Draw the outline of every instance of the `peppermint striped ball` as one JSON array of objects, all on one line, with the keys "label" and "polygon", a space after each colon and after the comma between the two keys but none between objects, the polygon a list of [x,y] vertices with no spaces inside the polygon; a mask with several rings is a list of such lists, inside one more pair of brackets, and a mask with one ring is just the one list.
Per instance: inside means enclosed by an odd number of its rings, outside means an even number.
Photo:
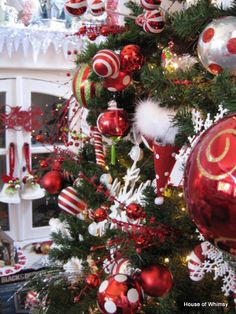
[{"label": "peppermint striped ball", "polygon": [[165,20],[162,12],[158,10],[154,10],[152,11],[148,11],[144,14],[143,27],[144,31],[150,33],[159,33],[163,31],[165,24]]},{"label": "peppermint striped ball", "polygon": [[130,275],[131,273],[131,265],[129,260],[125,258],[122,258],[118,260],[112,265],[111,272],[111,274],[125,274]]},{"label": "peppermint striped ball", "polygon": [[204,275],[203,271],[201,269],[202,263],[204,262],[205,258],[205,254],[209,247],[209,242],[206,241],[196,246],[189,256],[188,267],[190,279],[191,279],[194,281],[199,281],[203,279]]},{"label": "peppermint striped ball", "polygon": [[140,0],[140,3],[142,7],[146,10],[154,10],[158,9],[161,3],[161,1],[159,0]]},{"label": "peppermint striped ball", "polygon": [[87,204],[78,197],[78,194],[76,190],[72,187],[68,187],[64,189],[63,189],[59,195],[58,200],[58,206],[63,210],[72,215],[77,215],[87,209]]},{"label": "peppermint striped ball", "polygon": [[90,10],[91,14],[95,16],[99,16],[103,14],[105,11],[105,3],[101,0],[95,0],[91,3]]},{"label": "peppermint striped ball", "polygon": [[65,13],[71,16],[76,17],[81,15],[85,13],[87,9],[87,1],[85,0],[67,0],[64,5],[64,7]]},{"label": "peppermint striped ball", "polygon": [[93,67],[94,72],[99,76],[104,77],[109,77],[114,78],[118,76],[120,65],[120,60],[117,54],[113,52],[114,51],[108,49],[104,49],[95,54],[92,61]]}]

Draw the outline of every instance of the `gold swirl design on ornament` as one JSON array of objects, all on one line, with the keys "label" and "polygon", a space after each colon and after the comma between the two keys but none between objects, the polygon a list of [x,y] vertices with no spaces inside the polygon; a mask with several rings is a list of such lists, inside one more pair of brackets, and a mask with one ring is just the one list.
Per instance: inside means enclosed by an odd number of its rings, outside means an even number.
[{"label": "gold swirl design on ornament", "polygon": [[[232,129],[227,129],[218,133],[209,143],[207,147],[206,152],[207,161],[208,161],[212,163],[216,163],[224,159],[228,152],[229,152],[230,146],[230,140],[227,136],[226,139],[224,150],[221,154],[217,157],[212,156],[211,151],[212,145],[216,139],[220,137],[222,135],[228,133],[234,135],[236,135],[236,130]],[[233,168],[227,172],[223,173],[219,175],[214,175],[208,172],[202,165],[200,159],[201,150],[202,146],[198,151],[197,158],[197,164],[198,168],[202,175],[212,180],[220,180],[224,179],[233,173],[236,169],[236,164]]]}]

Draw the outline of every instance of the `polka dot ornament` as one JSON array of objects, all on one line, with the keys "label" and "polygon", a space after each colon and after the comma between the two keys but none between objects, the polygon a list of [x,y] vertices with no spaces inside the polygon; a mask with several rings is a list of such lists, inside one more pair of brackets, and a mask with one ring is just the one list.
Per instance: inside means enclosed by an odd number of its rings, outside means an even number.
[{"label": "polka dot ornament", "polygon": [[201,62],[204,67],[210,72],[215,75],[219,74],[224,70],[229,71],[232,75],[236,76],[236,33],[233,31],[236,27],[236,17],[232,16],[227,16],[229,17],[224,17],[214,20],[209,24],[206,27],[201,34],[199,38],[198,45],[198,55]]},{"label": "polka dot ornament", "polygon": [[98,291],[98,304],[100,309],[102,313],[107,314],[112,314],[116,313],[123,314],[130,314],[134,313],[140,308],[143,297],[143,293],[142,289],[137,281],[126,275],[122,274],[117,274],[109,277],[104,281],[101,284]]}]

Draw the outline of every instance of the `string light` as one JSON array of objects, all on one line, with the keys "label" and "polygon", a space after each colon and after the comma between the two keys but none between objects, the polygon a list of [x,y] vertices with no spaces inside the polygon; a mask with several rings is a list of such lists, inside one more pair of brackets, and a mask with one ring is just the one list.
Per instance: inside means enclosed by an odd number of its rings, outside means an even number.
[{"label": "string light", "polygon": [[166,263],[170,263],[168,262],[170,261],[168,257],[166,257],[165,259],[164,257],[164,262]]},{"label": "string light", "polygon": [[183,195],[183,192],[181,192],[177,195],[180,197],[184,196]]},{"label": "string light", "polygon": [[187,263],[190,259],[190,255],[187,255],[185,259],[185,260]]},{"label": "string light", "polygon": [[186,209],[187,208],[183,207],[182,206],[181,211],[185,212],[183,211],[186,211]]}]

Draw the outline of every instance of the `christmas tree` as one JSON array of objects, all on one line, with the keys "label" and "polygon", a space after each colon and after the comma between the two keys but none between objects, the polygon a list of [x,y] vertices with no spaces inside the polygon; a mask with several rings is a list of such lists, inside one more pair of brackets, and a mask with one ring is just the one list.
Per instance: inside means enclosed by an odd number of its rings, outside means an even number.
[{"label": "christmas tree", "polygon": [[[49,193],[58,194],[58,204],[62,212],[59,217],[50,221],[53,243],[50,253],[51,266],[30,281],[31,293],[27,299],[33,313],[187,313],[234,313],[236,236],[235,189],[235,139],[236,127],[235,118],[236,102],[235,67],[236,39],[233,34],[236,23],[236,5],[224,9],[205,0],[201,0],[182,11],[171,13],[169,9],[162,10],[160,1],[141,0],[140,6],[130,1],[127,5],[131,12],[124,27],[103,24],[99,30],[107,39],[98,45],[90,42],[84,52],[78,54],[77,65],[73,79],[73,99],[58,109],[59,113],[71,110],[73,116],[71,120],[79,119],[77,113],[81,106],[88,110],[86,120],[90,128],[78,130],[63,120],[61,129],[67,150],[55,149],[60,166],[44,175],[42,181],[45,188]],[[89,30],[83,25],[76,35],[82,36],[87,32],[90,40],[97,38],[96,29]],[[81,7],[76,11],[73,6],[73,14],[81,14]]]}]

